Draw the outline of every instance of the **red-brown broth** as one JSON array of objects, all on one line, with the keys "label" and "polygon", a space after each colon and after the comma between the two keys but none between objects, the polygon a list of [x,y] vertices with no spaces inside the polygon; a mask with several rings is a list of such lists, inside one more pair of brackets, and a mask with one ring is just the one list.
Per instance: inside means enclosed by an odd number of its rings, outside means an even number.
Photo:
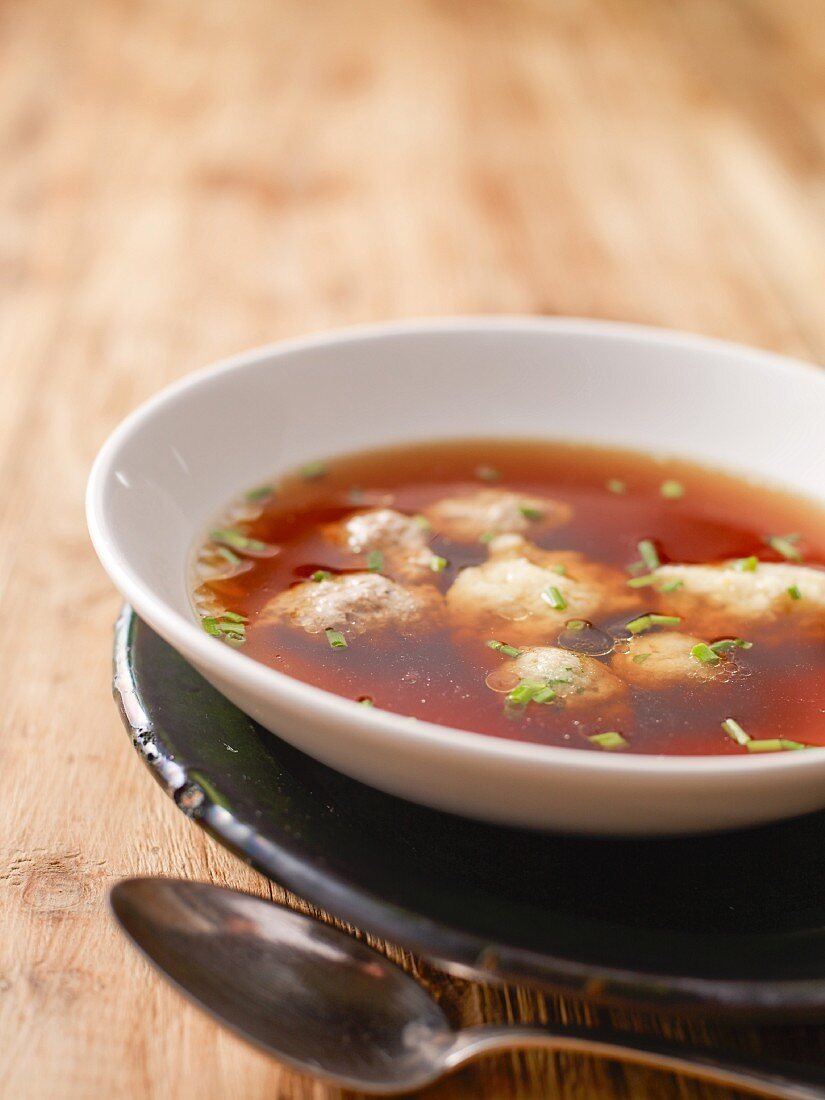
[{"label": "red-brown broth", "polygon": [[[272,557],[244,558],[244,572],[195,587],[194,603],[204,615],[217,606],[249,617],[244,653],[293,677],[354,700],[370,697],[379,708],[462,729],[508,739],[602,751],[586,738],[606,727],[600,714],[531,704],[515,715],[485,683],[486,674],[501,665],[502,657],[485,646],[486,637],[460,638],[443,629],[408,639],[402,648],[383,648],[378,636],[361,635],[345,649],[331,649],[324,634],[306,634],[297,629],[255,623],[262,608],[274,595],[322,568],[333,572],[364,568],[364,559],[326,541],[319,528],[367,506],[388,506],[413,515],[437,499],[486,487],[474,471],[483,465],[501,472],[495,486],[566,501],[573,510],[568,524],[530,537],[541,547],[579,551],[593,559],[624,568],[638,558],[637,545],[642,538],[655,539],[663,561],[704,564],[753,554],[765,561],[783,560],[762,541],[765,533],[799,532],[806,565],[825,566],[825,514],[808,501],[701,466],[623,451],[554,443],[476,440],[413,446],[347,456],[328,462],[323,476],[309,479],[295,473],[278,481],[274,496],[251,505],[243,533],[280,549]],[[634,752],[690,755],[743,753],[721,728],[721,720],[732,715],[755,738],[787,738],[825,746],[825,634],[796,636],[791,625],[781,644],[760,645],[760,629],[748,631],[753,648],[735,653],[738,674],[727,681],[654,691],[631,690],[632,722],[623,730]],[[445,592],[461,569],[486,560],[487,547],[450,542],[434,533],[430,546],[449,563],[431,582]],[[666,479],[676,479],[686,490],[682,499],[664,499],[660,487]],[[605,488],[609,479],[625,481],[627,490],[619,495]],[[644,590],[638,590],[638,609],[622,619],[649,610]],[[492,635],[506,640],[506,622]]]}]

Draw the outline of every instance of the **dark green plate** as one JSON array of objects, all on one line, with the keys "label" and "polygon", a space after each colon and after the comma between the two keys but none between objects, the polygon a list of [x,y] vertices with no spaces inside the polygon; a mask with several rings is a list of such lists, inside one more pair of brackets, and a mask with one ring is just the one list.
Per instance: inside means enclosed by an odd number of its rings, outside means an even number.
[{"label": "dark green plate", "polygon": [[465,820],[388,796],[323,766],[261,728],[212,688],[173,650],[127,608],[117,627],[115,652],[117,697],[137,750],[178,805],[221,842],[277,882],[338,917],[469,976],[538,984],[547,988],[609,1001],[661,1007],[746,1010],[785,1015],[817,1012],[825,1008],[825,813],[737,833],[690,839],[613,841],[525,832]]}]

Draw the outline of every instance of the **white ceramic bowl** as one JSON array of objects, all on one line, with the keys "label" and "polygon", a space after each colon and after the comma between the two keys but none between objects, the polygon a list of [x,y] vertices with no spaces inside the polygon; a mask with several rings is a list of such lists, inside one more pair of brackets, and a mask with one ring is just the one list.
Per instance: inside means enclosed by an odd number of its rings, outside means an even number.
[{"label": "white ceramic bowl", "polygon": [[192,616],[187,589],[187,568],[196,539],[232,495],[298,464],[331,455],[408,441],[477,436],[545,437],[668,452],[778,483],[824,503],[825,377],[814,367],[753,350],[680,334],[592,321],[503,318],[413,322],[350,330],[257,349],[187,378],[138,408],[109,438],[94,464],[87,493],[88,522],[95,548],[113,582],[141,616],[238,706],[302,750],[351,776],[409,799],[477,818],[526,826],[594,833],[670,834],[745,826],[825,807],[825,750],[752,757],[668,757],[602,754],[500,740],[372,710],[276,672],[208,636]]}]

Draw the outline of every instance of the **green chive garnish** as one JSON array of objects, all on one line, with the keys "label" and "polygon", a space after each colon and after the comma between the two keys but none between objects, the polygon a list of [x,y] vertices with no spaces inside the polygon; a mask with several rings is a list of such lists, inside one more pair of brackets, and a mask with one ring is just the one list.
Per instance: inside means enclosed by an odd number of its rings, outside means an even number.
[{"label": "green chive garnish", "polygon": [[625,493],[627,487],[625,482],[619,479],[609,479],[606,483],[606,487],[610,493],[621,494]]},{"label": "green chive garnish", "polygon": [[589,625],[586,620],[576,619],[572,619],[567,621],[565,625],[568,630],[575,632],[579,632],[585,629]]},{"label": "green chive garnish", "polygon": [[638,544],[638,549],[641,559],[650,572],[658,569],[661,564],[658,553],[654,544],[651,539],[643,539]]},{"label": "green chive garnish", "polygon": [[301,467],[300,472],[302,477],[306,480],[314,480],[323,477],[327,472],[327,467],[326,463],[319,461],[308,463]]},{"label": "green chive garnish", "polygon": [[607,731],[602,733],[592,735],[588,737],[589,742],[609,751],[626,748],[629,743],[618,731]]},{"label": "green chive garnish", "polygon": [[490,640],[485,643],[488,648],[501,653],[512,658],[516,658],[522,656],[522,650],[503,642],[496,640]]},{"label": "green chive garnish", "polygon": [[272,485],[263,485],[250,491],[246,495],[246,500],[250,502],[254,502],[266,499],[274,494],[274,489]]},{"label": "green chive garnish", "polygon": [[552,702],[556,697],[556,693],[549,684],[539,681],[524,680],[507,695],[507,703],[518,705],[525,705],[530,702],[545,703]]},{"label": "green chive garnish", "polygon": [[648,574],[632,578],[626,581],[627,585],[632,588],[640,588],[652,585],[658,580],[658,575],[651,573]]},{"label": "green chive garnish", "polygon": [[751,738],[739,723],[734,718],[727,718],[721,724],[723,731],[740,745],[749,745],[751,742]]},{"label": "green chive garnish", "polygon": [[788,595],[790,596],[792,600],[802,600],[802,593],[797,585],[791,585],[787,590]]},{"label": "green chive garnish", "polygon": [[568,574],[568,569],[566,565],[560,563],[552,566],[552,571],[558,574],[563,576]]},{"label": "green chive garnish", "polygon": [[802,556],[795,544],[799,539],[800,535],[795,533],[782,536],[777,536],[769,535],[764,537],[764,542],[787,560],[798,561],[802,561]]},{"label": "green chive garnish", "polygon": [[625,628],[635,635],[646,631],[655,625],[678,625],[681,621],[681,616],[664,615],[651,613],[636,618],[627,623]]},{"label": "green chive garnish", "polygon": [[752,648],[753,643],[739,638],[734,639],[722,639],[716,642],[710,644],[709,648],[716,654],[723,654],[734,648],[748,649]]},{"label": "green chive garnish", "polygon": [[767,752],[790,751],[802,750],[808,747],[802,743],[788,739],[781,738],[777,739],[753,739],[748,741],[746,746],[748,751],[753,752]]},{"label": "green chive garnish", "polygon": [[431,529],[431,525],[428,519],[422,514],[416,514],[413,518],[414,523],[423,531],[428,531]]},{"label": "green chive garnish", "polygon": [[429,568],[434,572],[441,572],[447,567],[448,563],[447,559],[437,555],[433,555],[429,562]]},{"label": "green chive garnish", "polygon": [[549,684],[544,687],[533,695],[533,702],[540,704],[551,702],[556,699],[556,692]]},{"label": "green chive garnish", "polygon": [[489,482],[497,481],[501,479],[501,473],[496,469],[487,465],[480,465],[475,468],[475,476],[481,480]]},{"label": "green chive garnish", "polygon": [[369,697],[365,697],[358,700],[359,704],[363,706],[370,707],[374,707],[375,705],[374,700]]},{"label": "green chive garnish", "polygon": [[311,576],[311,580],[316,583],[319,583],[331,579],[332,575],[328,570],[316,570]]},{"label": "green chive garnish", "polygon": [[221,557],[225,559],[230,565],[235,566],[241,564],[242,559],[226,546],[217,546],[216,553]]},{"label": "green chive garnish", "polygon": [[488,532],[483,533],[479,538],[479,542],[483,544],[489,544],[496,536],[495,532]]},{"label": "green chive garnish", "polygon": [[663,593],[670,593],[676,591],[684,586],[684,581],[680,579],[674,579],[667,581],[659,586],[659,591]]},{"label": "green chive garnish", "polygon": [[568,605],[562,594],[556,586],[549,586],[546,590],[541,593],[541,598],[554,609],[559,610],[565,610]]},{"label": "green chive garnish", "polygon": [[210,532],[210,540],[225,544],[235,550],[257,552],[265,550],[267,545],[259,540],[248,537],[236,528],[217,529]]},{"label": "green chive garnish", "polygon": [[227,611],[217,616],[207,616],[202,619],[202,625],[205,631],[213,636],[220,637],[232,644],[243,644],[246,640],[246,629],[245,625],[248,621],[247,617],[234,612]]},{"label": "green chive garnish", "polygon": [[632,657],[632,661],[637,664],[642,664],[653,655],[649,652],[645,652],[637,654]]},{"label": "green chive garnish", "polygon": [[680,482],[673,480],[665,480],[660,487],[660,492],[663,497],[667,499],[679,499],[683,497],[685,493],[685,489]]},{"label": "green chive garnish", "polygon": [[753,555],[748,557],[736,560],[733,564],[733,568],[738,571],[751,572],[756,571],[759,563],[759,559]]},{"label": "green chive garnish", "polygon": [[518,506],[520,512],[527,520],[536,521],[542,519],[544,514],[542,510],[531,506],[522,504]]},{"label": "green chive garnish", "polygon": [[707,665],[716,665],[720,664],[722,659],[710,646],[701,641],[692,647],[690,653],[693,658]]},{"label": "green chive garnish", "polygon": [[384,555],[380,550],[374,549],[369,552],[367,558],[367,567],[370,572],[381,572],[384,567]]},{"label": "green chive garnish", "polygon": [[328,642],[331,648],[346,648],[348,647],[346,639],[340,631],[330,628],[326,628],[325,632]]}]

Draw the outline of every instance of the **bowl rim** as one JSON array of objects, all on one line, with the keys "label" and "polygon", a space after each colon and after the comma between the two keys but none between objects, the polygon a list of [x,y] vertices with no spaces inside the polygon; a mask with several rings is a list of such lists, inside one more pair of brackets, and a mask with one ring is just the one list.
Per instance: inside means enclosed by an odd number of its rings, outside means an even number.
[{"label": "bowl rim", "polygon": [[606,774],[663,777],[687,783],[697,776],[730,777],[757,774],[754,769],[785,771],[825,764],[825,746],[809,750],[814,756],[792,753],[758,754],[745,756],[695,755],[600,754],[572,748],[513,741],[371,708],[291,677],[225,645],[219,645],[192,621],[155,595],[120,550],[117,539],[107,523],[104,496],[120,446],[152,420],[156,412],[192,389],[235,370],[278,361],[294,353],[361,341],[429,334],[521,333],[528,332],[606,337],[619,341],[724,354],[732,363],[742,356],[794,377],[817,377],[825,385],[825,375],[818,365],[742,344],[665,328],[588,318],[503,315],[467,316],[399,320],[348,326],[256,346],[187,374],[140,403],[107,437],[93,462],[86,488],[86,520],[92,544],[107,574],[131,606],[189,659],[192,653],[202,667],[256,695],[279,696],[294,710],[310,710],[320,724],[360,722],[374,736],[391,743],[445,750],[455,756],[572,773]]}]

